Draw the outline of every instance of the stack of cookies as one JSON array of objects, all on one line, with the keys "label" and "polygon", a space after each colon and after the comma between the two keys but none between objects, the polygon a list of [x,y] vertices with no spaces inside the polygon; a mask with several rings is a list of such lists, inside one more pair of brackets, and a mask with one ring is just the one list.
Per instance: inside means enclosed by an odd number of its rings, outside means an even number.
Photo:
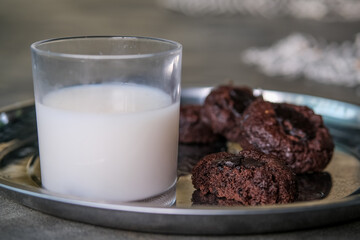
[{"label": "stack of cookies", "polygon": [[205,100],[203,105],[187,105],[181,107],[180,124],[180,143],[191,144],[210,144],[222,139],[240,146],[242,150],[235,153],[221,152],[204,156],[195,166],[192,171],[193,186],[198,190],[193,193],[193,201],[199,200],[223,201],[228,204],[258,205],[293,202],[297,196],[296,174],[322,171],[330,161],[334,150],[334,144],[328,130],[323,123],[322,117],[314,113],[310,108],[286,103],[273,103],[263,100],[261,96],[254,96],[251,88],[232,86],[220,86],[211,91]]}]

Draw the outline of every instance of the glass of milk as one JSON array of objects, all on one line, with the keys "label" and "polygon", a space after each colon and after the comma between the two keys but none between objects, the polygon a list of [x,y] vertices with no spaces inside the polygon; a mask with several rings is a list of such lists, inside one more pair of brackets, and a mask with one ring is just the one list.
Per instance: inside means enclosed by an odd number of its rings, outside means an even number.
[{"label": "glass of milk", "polygon": [[139,201],[153,203],[159,205],[172,205],[175,200],[175,185],[177,178],[177,158],[182,46],[178,43],[169,40],[141,37],[73,37],[40,41],[31,45],[34,88],[40,158],[42,186],[46,189],[55,193],[93,201],[116,203]]}]

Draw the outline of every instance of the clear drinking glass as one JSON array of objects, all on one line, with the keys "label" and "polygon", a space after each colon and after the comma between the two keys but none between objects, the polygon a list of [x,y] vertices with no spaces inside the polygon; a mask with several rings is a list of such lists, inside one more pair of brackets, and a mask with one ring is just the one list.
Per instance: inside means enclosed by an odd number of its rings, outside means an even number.
[{"label": "clear drinking glass", "polygon": [[96,201],[114,202],[147,201],[162,205],[172,204],[175,199],[175,184],[176,180],[181,69],[182,46],[178,43],[169,40],[140,37],[74,37],[40,41],[31,45],[34,87],[39,144],[42,186],[46,189],[53,192]]}]

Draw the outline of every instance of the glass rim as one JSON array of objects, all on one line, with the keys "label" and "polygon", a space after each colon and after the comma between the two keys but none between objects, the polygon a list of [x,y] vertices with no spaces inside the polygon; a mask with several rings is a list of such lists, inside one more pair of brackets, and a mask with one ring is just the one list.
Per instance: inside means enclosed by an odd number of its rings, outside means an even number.
[{"label": "glass rim", "polygon": [[[30,47],[32,51],[36,52],[36,54],[40,55],[44,55],[48,57],[59,57],[63,58],[84,59],[123,59],[146,58],[153,57],[155,56],[172,54],[178,52],[182,50],[182,45],[178,42],[161,38],[148,37],[134,36],[74,36],[72,37],[68,37],[54,38],[42,40],[32,43]],[[43,44],[52,43],[58,41],[63,41],[74,40],[77,39],[84,39],[88,40],[93,39],[130,39],[128,40],[135,39],[139,39],[167,43],[175,47],[174,48],[162,51],[152,53],[136,54],[118,54],[112,55],[106,54],[102,55],[69,53],[53,52],[52,51],[39,49]]]}]

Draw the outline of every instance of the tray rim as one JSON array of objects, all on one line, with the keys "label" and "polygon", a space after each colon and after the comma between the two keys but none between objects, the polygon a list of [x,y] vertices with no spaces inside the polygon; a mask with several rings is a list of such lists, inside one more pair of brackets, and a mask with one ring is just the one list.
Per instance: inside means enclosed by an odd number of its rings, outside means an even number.
[{"label": "tray rim", "polygon": [[25,195],[57,202],[87,207],[121,211],[147,213],[159,214],[188,215],[245,215],[243,214],[254,215],[263,214],[271,211],[271,213],[289,213],[304,212],[304,210],[319,210],[332,208],[336,208],[340,206],[355,205],[360,204],[360,193],[356,192],[346,197],[339,199],[335,199],[329,200],[325,199],[294,203],[286,204],[281,204],[258,206],[240,206],[226,207],[192,206],[191,208],[183,207],[166,207],[148,206],[135,203],[124,203],[120,204],[96,202],[58,195],[53,193],[46,193],[47,191],[41,188],[26,186],[8,181],[0,177],[0,188],[10,191]]}]

